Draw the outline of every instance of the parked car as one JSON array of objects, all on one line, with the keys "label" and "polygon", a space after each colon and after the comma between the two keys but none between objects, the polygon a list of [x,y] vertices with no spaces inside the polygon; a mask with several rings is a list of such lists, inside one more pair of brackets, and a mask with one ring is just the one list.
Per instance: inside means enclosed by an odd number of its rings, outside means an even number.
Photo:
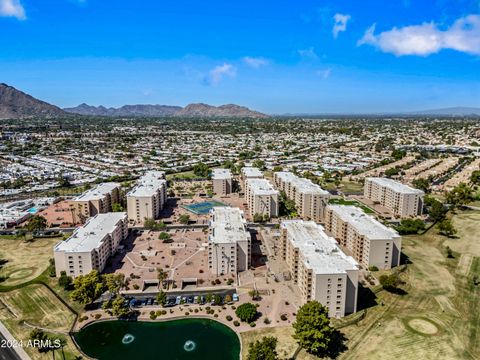
[{"label": "parked car", "polygon": [[239,297],[237,293],[234,293],[232,296],[233,301],[237,302],[238,300],[239,302]]},{"label": "parked car", "polygon": [[175,305],[179,305],[180,304],[182,299],[181,296],[177,296],[176,298]]}]

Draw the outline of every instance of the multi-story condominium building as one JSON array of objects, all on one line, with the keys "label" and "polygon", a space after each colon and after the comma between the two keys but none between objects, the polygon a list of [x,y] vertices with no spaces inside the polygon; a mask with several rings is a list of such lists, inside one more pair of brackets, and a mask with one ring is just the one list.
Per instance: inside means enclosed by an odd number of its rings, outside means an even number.
[{"label": "multi-story condominium building", "polygon": [[126,195],[127,199],[127,211],[129,221],[135,223],[142,223],[146,219],[158,219],[163,208],[167,200],[167,182],[164,178],[166,173],[159,171],[148,171],[139,179],[136,186]]},{"label": "multi-story condominium building", "polygon": [[366,214],[359,208],[354,206],[334,205],[330,205],[326,207],[325,226],[326,229],[343,247],[349,251],[356,260],[367,268],[370,266],[375,266],[379,269],[388,269],[399,265],[401,252],[401,238],[397,232],[379,222],[373,217]]},{"label": "multi-story condominium building", "polygon": [[423,213],[423,202],[424,192],[391,179],[371,177],[365,179],[364,191],[364,195],[366,198],[378,203],[387,208],[396,217],[414,217]]},{"label": "multi-story condominium building", "polygon": [[331,317],[341,317],[356,311],[358,284],[358,264],[351,256],[347,256],[338,246],[336,241],[325,233],[322,226],[312,221],[294,220],[281,222],[281,246],[283,258],[286,262],[294,282],[298,285],[303,303],[315,299],[327,308]]},{"label": "multi-story condominium building", "polygon": [[230,169],[212,169],[212,178],[213,192],[218,195],[226,195],[232,193],[232,175]]},{"label": "multi-story condominium building", "polygon": [[299,177],[290,172],[276,172],[274,175],[274,180],[276,185],[279,190],[285,193],[287,197],[295,202],[295,205],[299,215],[305,220],[312,220],[316,222],[322,222],[324,218],[324,211],[330,197],[330,194],[319,186],[307,179]]},{"label": "multi-story condominium building", "polygon": [[73,219],[75,223],[84,223],[89,218],[96,215],[96,214],[105,213],[112,211],[112,204],[120,202],[120,184],[112,182],[100,184],[86,191],[81,195],[70,201],[70,208],[73,215]]},{"label": "multi-story condominium building", "polygon": [[245,191],[246,186],[245,182],[249,179],[263,179],[263,173],[258,168],[254,167],[243,167],[241,170],[241,179],[243,191]]},{"label": "multi-story condominium building", "polygon": [[243,213],[239,208],[223,207],[214,207],[210,212],[210,229],[208,255],[209,270],[218,276],[247,270],[251,262],[251,236],[246,227],[246,221]]},{"label": "multi-story condominium building", "polygon": [[128,236],[128,230],[127,213],[123,212],[116,213],[106,213],[98,214],[88,220],[83,226],[78,228],[74,232],[67,240],[59,242],[54,248],[54,257],[57,277],[64,270],[68,276],[74,277],[86,274],[93,270],[103,271],[110,256],[114,255],[121,241]]},{"label": "multi-story condominium building", "polygon": [[264,179],[251,178],[246,180],[245,195],[248,204],[249,212],[252,217],[257,214],[270,218],[278,216],[279,206],[279,192],[275,190],[268,180]]}]

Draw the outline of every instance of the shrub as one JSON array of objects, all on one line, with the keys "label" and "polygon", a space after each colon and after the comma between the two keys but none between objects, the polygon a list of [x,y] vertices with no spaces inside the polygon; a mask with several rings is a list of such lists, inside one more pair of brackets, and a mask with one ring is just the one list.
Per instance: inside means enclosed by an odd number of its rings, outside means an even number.
[{"label": "shrub", "polygon": [[252,327],[255,327],[256,325],[256,323],[254,322],[250,322],[250,324],[248,324]]},{"label": "shrub", "polygon": [[235,320],[233,323],[234,326],[238,327],[240,325],[239,321]]},{"label": "shrub", "polygon": [[271,322],[269,318],[265,318],[264,320],[264,324],[268,324],[267,325],[271,323]]},{"label": "shrub", "polygon": [[282,314],[280,317],[282,321],[286,321],[288,318],[286,314]]},{"label": "shrub", "polygon": [[232,316],[228,315],[226,317],[227,322],[228,321],[232,321],[233,320]]},{"label": "shrub", "polygon": [[370,269],[368,270],[374,272],[379,270],[377,266],[371,265],[373,266],[371,266],[367,269]]},{"label": "shrub", "polygon": [[94,318],[97,320],[101,318],[103,316],[100,314],[95,314]]}]

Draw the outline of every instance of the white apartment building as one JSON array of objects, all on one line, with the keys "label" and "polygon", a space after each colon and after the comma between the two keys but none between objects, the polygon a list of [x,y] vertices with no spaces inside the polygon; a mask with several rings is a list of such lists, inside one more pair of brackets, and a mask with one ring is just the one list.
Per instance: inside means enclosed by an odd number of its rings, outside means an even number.
[{"label": "white apartment building", "polygon": [[394,229],[387,227],[378,221],[373,217],[366,214],[359,208],[354,206],[336,205],[330,205],[326,207],[325,228],[332,236],[336,238],[340,245],[349,251],[356,260],[367,268],[370,266],[375,266],[379,269],[388,269],[400,265],[401,247],[401,237]]},{"label": "white apartment building", "polygon": [[263,174],[260,169],[259,169],[255,167],[243,167],[241,170],[241,179],[243,191],[245,191],[246,185],[246,180],[251,179],[263,179]]},{"label": "white apartment building", "polygon": [[114,255],[121,241],[128,236],[128,230],[127,213],[123,212],[116,213],[106,213],[98,214],[88,220],[82,227],[77,228],[74,232],[67,240],[57,243],[54,248],[54,257],[57,277],[64,270],[68,276],[74,277],[87,274],[92,270],[103,271],[110,256]]},{"label": "white apartment building", "polygon": [[338,246],[336,241],[324,232],[323,227],[312,221],[294,220],[281,222],[282,239],[281,237],[281,245],[283,257],[287,264],[294,282],[298,285],[303,303],[313,300],[318,301],[328,309],[330,317],[342,317],[347,314],[355,312],[357,308],[358,276],[359,271],[357,262],[351,257],[346,255]]},{"label": "white apartment building", "polygon": [[149,218],[156,219],[160,218],[160,212],[162,211],[167,200],[167,182],[165,179],[165,173],[161,171],[148,171],[139,179],[135,187],[127,193],[127,211],[129,221],[138,224]]},{"label": "white apartment building", "polygon": [[214,207],[210,212],[210,229],[208,255],[209,270],[218,276],[247,270],[251,262],[251,236],[247,229],[244,214],[239,208],[223,207]]},{"label": "white apartment building", "polygon": [[316,222],[322,222],[324,218],[324,211],[330,197],[329,192],[324,190],[319,186],[307,179],[301,178],[290,172],[276,172],[274,175],[274,179],[277,189],[284,192],[289,199],[293,200],[300,217],[301,217],[305,220],[312,220]]},{"label": "white apartment building", "polygon": [[233,179],[231,171],[228,169],[224,169],[218,168],[212,170],[212,178],[213,192],[217,195],[223,196],[231,193],[232,189]]},{"label": "white apartment building", "polygon": [[70,201],[70,208],[72,211],[74,223],[84,223],[87,219],[96,215],[97,214],[106,213],[112,211],[112,204],[120,202],[120,183],[109,182],[107,183],[102,183],[86,191],[81,195]]},{"label": "white apartment building", "polygon": [[414,217],[422,214],[423,210],[423,202],[424,192],[388,178],[369,177],[365,179],[364,191],[364,195],[366,198],[378,203],[385,207],[396,217]]},{"label": "white apartment building", "polygon": [[245,192],[245,197],[247,201],[249,212],[252,217],[256,214],[265,215],[269,218],[277,217],[279,212],[279,191],[275,190],[268,180],[255,178],[246,179]]}]

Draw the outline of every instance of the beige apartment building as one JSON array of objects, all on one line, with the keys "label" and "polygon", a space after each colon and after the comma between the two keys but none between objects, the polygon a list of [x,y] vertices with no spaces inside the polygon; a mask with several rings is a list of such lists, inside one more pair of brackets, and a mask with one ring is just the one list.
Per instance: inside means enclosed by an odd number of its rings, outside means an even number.
[{"label": "beige apartment building", "polygon": [[212,170],[212,177],[213,193],[217,195],[224,196],[230,194],[232,191],[233,179],[231,171],[228,169],[221,169],[217,168]]},{"label": "beige apartment building", "polygon": [[326,229],[339,243],[343,248],[348,250],[356,260],[367,268],[371,266],[375,266],[379,269],[384,270],[400,265],[401,249],[401,237],[395,230],[388,227],[379,222],[373,217],[366,214],[359,208],[354,206],[334,205],[330,205],[326,207],[325,226]]},{"label": "beige apartment building", "polygon": [[249,212],[252,217],[256,214],[269,217],[267,218],[277,217],[279,212],[279,191],[275,190],[268,180],[264,179],[251,178],[246,180],[245,195],[248,204]]},{"label": "beige apartment building", "polygon": [[423,202],[424,192],[391,179],[374,177],[365,178],[364,193],[365,198],[369,199],[385,207],[396,217],[402,218],[409,217],[414,217],[422,214],[423,210]]},{"label": "beige apartment building", "polygon": [[357,307],[358,277],[359,272],[357,263],[351,256],[347,256],[338,246],[336,241],[325,233],[322,226],[312,221],[294,220],[281,222],[281,247],[283,258],[286,262],[293,280],[298,286],[303,303],[313,300],[318,301],[328,309],[330,317],[339,318],[356,311]]},{"label": "beige apartment building", "polygon": [[300,217],[305,220],[312,220],[316,222],[323,222],[325,208],[328,203],[330,196],[329,192],[325,191],[319,186],[307,179],[301,178],[290,172],[276,172],[274,175],[274,181],[277,188],[285,193],[287,197],[295,202],[295,205]]},{"label": "beige apartment building", "polygon": [[246,191],[246,180],[251,179],[263,179],[263,173],[258,168],[254,167],[243,167],[241,170],[241,182],[243,191]]},{"label": "beige apartment building", "polygon": [[208,261],[210,271],[218,276],[244,271],[249,268],[251,261],[251,235],[247,229],[244,214],[239,208],[223,207],[214,207],[210,212],[210,229],[208,253]]},{"label": "beige apartment building", "polygon": [[165,179],[165,173],[160,171],[148,171],[139,179],[135,187],[127,193],[127,211],[129,222],[136,224],[140,224],[144,222],[145,219],[158,219],[163,208],[167,200],[167,182]]},{"label": "beige apartment building", "polygon": [[112,204],[120,202],[120,183],[109,182],[96,185],[96,186],[86,191],[81,195],[70,201],[70,208],[72,212],[74,223],[84,223],[89,218],[102,213],[106,213],[112,211]]},{"label": "beige apartment building", "polygon": [[54,248],[54,258],[57,277],[64,270],[68,276],[76,277],[87,274],[94,269],[101,273],[105,269],[107,261],[110,256],[114,255],[121,241],[128,236],[128,228],[127,213],[123,212],[116,213],[106,213],[98,214],[91,218],[82,226],[76,229],[72,235],[67,240],[57,243]]}]

